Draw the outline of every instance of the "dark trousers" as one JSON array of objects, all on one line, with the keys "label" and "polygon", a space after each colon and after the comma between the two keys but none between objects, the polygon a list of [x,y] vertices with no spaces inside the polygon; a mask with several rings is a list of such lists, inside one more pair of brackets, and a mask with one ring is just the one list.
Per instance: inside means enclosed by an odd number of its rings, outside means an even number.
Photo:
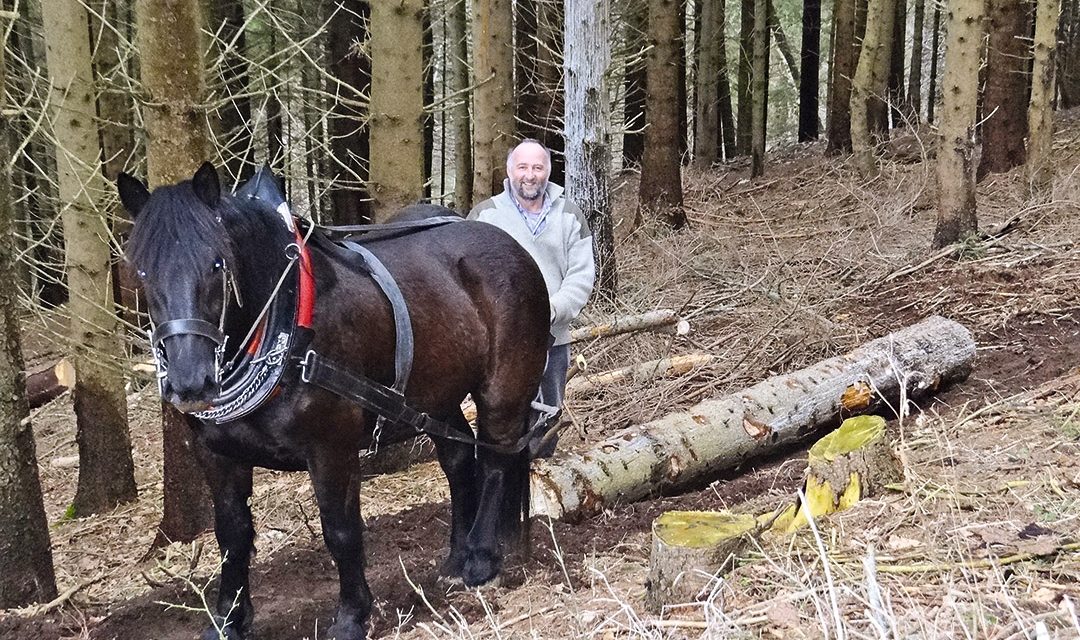
[{"label": "dark trousers", "polygon": [[[552,407],[558,412],[562,408],[569,365],[569,344],[549,347],[547,358],[547,363],[543,374],[537,399],[540,403]],[[546,458],[551,456],[554,452],[558,437],[557,431],[549,433],[557,424],[556,419],[544,422],[544,428],[537,430],[530,444],[530,450],[534,458]],[[533,424],[537,423],[544,416],[543,412],[533,411]]]}]

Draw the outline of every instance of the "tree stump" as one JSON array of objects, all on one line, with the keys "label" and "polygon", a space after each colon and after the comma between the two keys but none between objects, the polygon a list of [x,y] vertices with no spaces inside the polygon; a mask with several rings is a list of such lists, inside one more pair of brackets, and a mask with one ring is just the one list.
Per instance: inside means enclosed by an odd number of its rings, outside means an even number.
[{"label": "tree stump", "polygon": [[730,569],[749,534],[758,530],[758,521],[753,515],[722,512],[672,511],[663,514],[654,520],[652,527],[652,546],[647,587],[646,604],[657,613],[666,605],[694,602],[706,598],[716,576]]},{"label": "tree stump", "polygon": [[808,516],[816,519],[848,508],[862,498],[878,494],[883,486],[902,479],[902,470],[886,436],[886,422],[882,417],[873,415],[849,418],[835,431],[822,438],[810,448],[803,500],[789,508],[777,518],[772,527],[774,531],[792,531],[807,525]]}]

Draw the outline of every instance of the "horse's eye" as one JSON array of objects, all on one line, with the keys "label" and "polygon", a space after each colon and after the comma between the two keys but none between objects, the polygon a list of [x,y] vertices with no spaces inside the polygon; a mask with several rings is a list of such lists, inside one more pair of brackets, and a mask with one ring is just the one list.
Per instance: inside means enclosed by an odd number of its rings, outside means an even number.
[{"label": "horse's eye", "polygon": [[224,266],[224,264],[223,260],[219,258],[219,259],[215,260],[214,264],[213,265],[214,272],[222,270]]},{"label": "horse's eye", "polygon": [[146,279],[147,275],[146,271],[139,269],[136,273],[139,279],[144,280]]}]

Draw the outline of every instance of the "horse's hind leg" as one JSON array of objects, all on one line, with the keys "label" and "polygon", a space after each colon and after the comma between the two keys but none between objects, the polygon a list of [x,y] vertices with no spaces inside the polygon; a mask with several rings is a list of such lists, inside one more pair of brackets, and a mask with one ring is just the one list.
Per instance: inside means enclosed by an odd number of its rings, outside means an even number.
[{"label": "horse's hind leg", "polygon": [[[451,496],[451,525],[449,553],[439,572],[443,575],[453,578],[462,578],[467,553],[466,540],[470,529],[475,521],[478,501],[478,496],[475,490],[476,473],[475,448],[471,445],[442,438],[435,438],[434,441],[439,462],[448,482]],[[462,433],[471,435],[471,430],[459,407],[455,414],[448,417],[446,423]]]},{"label": "horse's hind leg", "polygon": [[366,637],[365,628],[372,604],[372,598],[364,573],[364,559],[359,499],[360,477],[358,451],[328,443],[319,447],[310,458],[309,470],[320,511],[324,540],[337,566],[339,574],[339,604],[335,621],[326,637],[330,640],[361,640]]},{"label": "horse's hind leg", "polygon": [[199,452],[213,496],[216,538],[222,555],[221,576],[214,617],[214,624],[203,633],[202,640],[217,640],[222,636],[228,640],[235,640],[245,637],[250,629],[254,613],[249,591],[249,565],[254,546],[254,530],[249,502],[252,492],[252,468],[219,456],[199,446]]}]

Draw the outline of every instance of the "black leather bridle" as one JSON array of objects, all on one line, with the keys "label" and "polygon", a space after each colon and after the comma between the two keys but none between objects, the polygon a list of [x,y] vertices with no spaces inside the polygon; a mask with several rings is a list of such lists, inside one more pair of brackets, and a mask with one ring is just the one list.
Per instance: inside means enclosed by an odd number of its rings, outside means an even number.
[{"label": "black leather bridle", "polygon": [[[222,364],[228,337],[224,332],[225,315],[229,300],[229,291],[232,280],[230,270],[222,264],[223,292],[222,307],[218,325],[202,319],[194,318],[173,319],[155,326],[151,318],[151,328],[148,332],[160,394],[164,397],[164,383],[168,376],[168,360],[163,341],[174,336],[194,335],[206,338],[214,343],[215,359],[214,370],[216,383],[220,383],[222,375]],[[239,303],[239,295],[237,291],[237,299]],[[231,288],[236,289],[235,283]]]}]

